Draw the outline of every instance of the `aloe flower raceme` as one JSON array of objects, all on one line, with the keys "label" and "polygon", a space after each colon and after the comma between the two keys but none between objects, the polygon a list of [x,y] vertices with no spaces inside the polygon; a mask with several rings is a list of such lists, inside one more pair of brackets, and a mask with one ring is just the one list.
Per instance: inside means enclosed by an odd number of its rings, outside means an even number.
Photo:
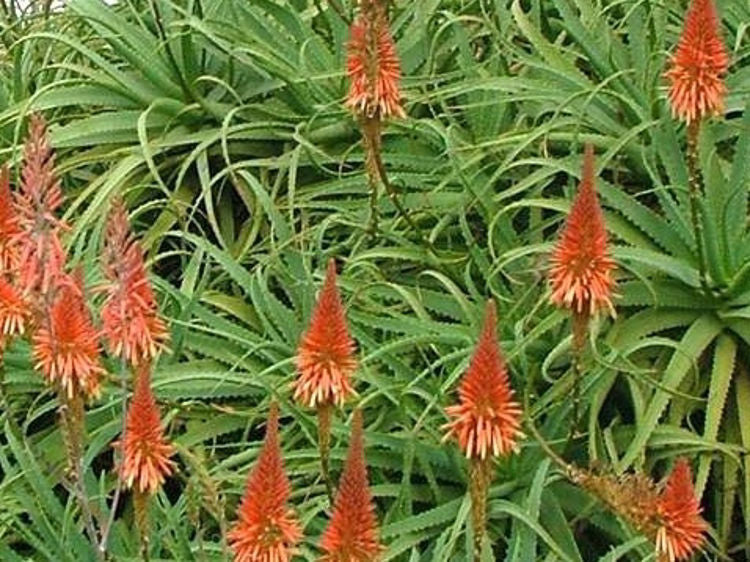
[{"label": "aloe flower raceme", "polygon": [[392,202],[399,213],[413,229],[418,230],[416,226],[401,204],[394,189],[389,182],[382,159],[382,130],[384,121],[390,117],[404,118],[406,114],[401,103],[400,82],[401,73],[399,59],[389,28],[386,0],[361,0],[359,4],[359,13],[351,25],[346,68],[351,83],[345,105],[352,109],[359,122],[363,137],[366,170],[368,175],[371,196],[369,230],[374,234],[377,229],[377,203],[379,182],[383,184]]},{"label": "aloe flower raceme", "polygon": [[571,471],[573,481],[596,496],[640,533],[653,541],[658,562],[675,562],[689,559],[701,546],[708,526],[701,516],[701,509],[694,490],[689,462],[683,458],[677,461],[663,489],[648,476],[638,473],[619,475],[586,471],[575,469]]},{"label": "aloe flower raceme", "polygon": [[443,427],[447,430],[445,439],[454,437],[471,464],[469,481],[475,536],[475,548],[479,552],[486,525],[486,499],[492,473],[492,457],[504,456],[518,450],[518,440],[523,436],[520,428],[522,411],[519,403],[513,399],[514,392],[510,386],[507,369],[498,344],[496,329],[497,318],[494,300],[489,300],[486,306],[483,330],[468,368],[459,386],[459,404],[445,408],[451,421]]},{"label": "aloe flower raceme", "polygon": [[166,326],[159,314],[155,297],[146,273],[141,247],[131,234],[126,210],[122,202],[118,200],[114,204],[108,221],[102,258],[105,275],[108,281],[104,288],[106,299],[101,312],[103,331],[110,350],[113,355],[119,356],[133,364],[151,361],[166,344],[168,333]]},{"label": "aloe flower raceme", "polygon": [[719,22],[713,0],[693,0],[686,15],[682,36],[669,62],[669,68],[665,74],[670,83],[669,98],[673,115],[689,123],[699,121],[706,116],[720,114],[723,110],[726,87],[724,80],[729,64],[729,56],[721,37]]},{"label": "aloe flower raceme", "polygon": [[93,397],[98,396],[100,379],[104,371],[100,363],[99,334],[93,324],[84,298],[82,280],[80,276],[62,274],[58,279],[59,284],[52,299],[32,337],[32,349],[36,367],[44,376],[48,382],[58,387],[63,395],[71,400],[74,396]]},{"label": "aloe flower raceme", "polygon": [[324,553],[319,559],[322,562],[374,562],[382,550],[378,537],[377,521],[374,506],[369,488],[364,449],[363,423],[360,409],[354,412],[350,442],[344,469],[336,496],[332,516],[319,544]]},{"label": "aloe flower raceme", "polygon": [[551,301],[556,305],[570,309],[572,316],[572,324],[574,363],[574,419],[571,436],[579,424],[580,380],[583,371],[582,360],[591,315],[604,308],[614,316],[615,312],[612,302],[614,285],[613,272],[615,265],[608,252],[607,239],[603,215],[596,192],[593,147],[588,143],[585,148],[582,178],[575,198],[550,260],[551,268],[549,274],[551,289]]},{"label": "aloe flower raceme", "polygon": [[141,363],[136,374],[135,390],[127,412],[126,430],[123,442],[117,444],[123,450],[123,462],[120,476],[127,486],[145,494],[155,494],[174,469],[174,463],[171,459],[175,452],[174,448],[165,438],[158,407],[151,388],[149,364]]},{"label": "aloe flower raceme", "polygon": [[608,252],[607,239],[603,215],[595,189],[594,155],[592,146],[588,143],[585,149],[582,179],[567,219],[551,257],[550,283],[552,291],[551,300],[556,305],[568,308],[576,315],[589,316],[601,309],[606,309],[614,315],[612,296],[614,285],[613,272],[615,265]]},{"label": "aloe flower raceme", "polygon": [[296,362],[299,375],[294,385],[294,398],[311,408],[327,405],[343,405],[344,401],[355,393],[350,380],[357,366],[354,355],[355,345],[349,334],[343,304],[336,283],[336,272],[335,263],[332,258],[328,264],[326,276],[323,287],[320,293],[307,331],[304,335],[299,346]]},{"label": "aloe flower raceme", "polygon": [[17,244],[20,231],[19,219],[10,187],[10,173],[7,165],[0,168],[0,274],[7,275],[15,272],[18,262],[18,249]]},{"label": "aloe flower raceme", "polygon": [[729,64],[729,57],[721,37],[719,22],[713,0],[693,0],[686,15],[682,36],[669,63],[669,67],[665,74],[670,83],[669,99],[673,115],[687,122],[687,139],[686,156],[688,172],[691,219],[696,246],[700,282],[705,292],[710,292],[704,246],[703,223],[701,216],[702,210],[700,198],[703,188],[703,178],[699,163],[698,141],[701,123],[706,116],[722,114],[727,89],[724,80]]},{"label": "aloe flower raceme", "polygon": [[700,548],[704,541],[704,534],[709,527],[701,516],[701,508],[694,490],[690,465],[686,459],[682,458],[677,461],[658,502],[658,513],[660,524],[656,533],[656,549],[660,562],[673,562],[687,559]]},{"label": "aloe flower raceme", "polygon": [[349,334],[343,305],[336,283],[336,272],[335,263],[332,258],[328,264],[327,272],[323,287],[318,297],[307,332],[303,336],[298,348],[296,360],[298,376],[293,385],[295,399],[307,407],[317,408],[319,429],[319,443],[323,474],[330,496],[332,496],[332,488],[328,466],[330,442],[330,426],[333,407],[342,405],[346,399],[355,394],[351,380],[357,365],[354,355],[355,345]]},{"label": "aloe flower raceme", "polygon": [[133,488],[133,498],[135,521],[140,541],[141,554],[145,556],[148,550],[149,541],[148,522],[148,504],[151,496],[158,491],[168,476],[172,474],[175,465],[171,458],[176,451],[165,437],[158,406],[151,388],[150,371],[150,363],[142,362],[137,367],[134,393],[127,412],[124,436],[113,445],[122,451],[122,462],[119,472],[120,480],[129,488]]},{"label": "aloe flower raceme", "polygon": [[46,300],[40,297],[53,291],[58,278],[63,275],[66,256],[59,236],[68,227],[55,214],[63,203],[63,196],[59,181],[54,172],[54,154],[49,144],[45,122],[41,116],[35,114],[31,119],[28,136],[24,149],[24,161],[20,190],[15,192],[18,215],[19,230],[17,235],[18,253],[18,282],[23,291],[29,294],[39,296],[38,301]]},{"label": "aloe flower raceme", "polygon": [[239,508],[238,521],[228,535],[228,539],[235,554],[234,562],[288,562],[291,558],[295,547],[302,535],[299,523],[293,511],[289,509],[287,504],[290,493],[290,485],[284,469],[278,433],[278,406],[273,402],[269,415],[264,443],[257,462],[249,476],[244,495]]},{"label": "aloe flower raceme", "polygon": [[351,82],[346,104],[358,115],[369,118],[406,117],[401,103],[401,97],[399,84],[401,76],[400,64],[394,43],[389,30],[385,0],[363,0],[360,4],[360,13],[351,25],[347,61],[347,73]]}]

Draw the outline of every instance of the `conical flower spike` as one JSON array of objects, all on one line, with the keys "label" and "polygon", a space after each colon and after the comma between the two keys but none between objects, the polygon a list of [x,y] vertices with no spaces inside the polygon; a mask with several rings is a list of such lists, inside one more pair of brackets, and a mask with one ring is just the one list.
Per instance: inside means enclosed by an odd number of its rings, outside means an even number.
[{"label": "conical flower spike", "polygon": [[313,313],[308,330],[304,335],[299,346],[296,360],[298,377],[294,385],[294,398],[306,406],[313,408],[326,405],[342,405],[347,398],[355,393],[350,380],[357,366],[354,356],[355,345],[348,332],[343,305],[336,284],[336,276],[335,261],[329,260],[326,278]]},{"label": "conical flower spike", "polygon": [[467,458],[485,459],[489,456],[505,455],[518,449],[517,441],[522,435],[520,429],[521,409],[519,404],[513,400],[513,391],[510,386],[506,366],[497,341],[496,326],[497,319],[494,301],[490,300],[486,305],[484,327],[470,364],[460,384],[459,391],[459,404],[446,407],[446,412],[451,421],[443,427],[447,430],[445,438],[455,437]]},{"label": "conical flower spike", "polygon": [[615,267],[614,261],[609,257],[607,246],[607,237],[602,213],[595,189],[594,155],[592,146],[587,143],[584,156],[583,177],[568,217],[551,258],[550,282],[552,290],[551,299],[554,304],[569,308],[576,314],[593,315],[599,308],[607,308],[614,316],[614,308],[611,301],[614,282],[612,274]]},{"label": "conical flower spike", "polygon": [[353,417],[352,430],[348,454],[336,497],[330,522],[321,539],[320,547],[325,553],[318,559],[322,562],[374,562],[382,549],[378,539],[378,532],[375,510],[369,488],[364,449],[364,441],[362,415],[360,410],[356,410]]},{"label": "conical flower spike", "polygon": [[273,403],[269,414],[264,444],[257,462],[249,476],[243,498],[239,508],[238,521],[228,535],[228,539],[235,554],[234,562],[287,562],[291,559],[294,548],[302,536],[299,524],[293,512],[287,506],[290,493],[290,485],[284,469],[278,434],[278,406]]},{"label": "conical flower spike", "polygon": [[351,82],[346,104],[362,117],[382,119],[390,116],[405,117],[401,102],[399,85],[401,74],[399,61],[394,42],[389,31],[387,14],[384,0],[362,0],[360,13],[352,24],[350,31],[351,37],[348,45],[347,72]]},{"label": "conical flower spike", "polygon": [[669,62],[669,68],[665,75],[670,82],[669,99],[673,115],[689,123],[700,120],[706,116],[722,113],[727,89],[724,80],[729,64],[729,57],[720,35],[719,22],[713,0],[693,0],[686,16],[682,35],[674,53]]},{"label": "conical flower spike", "polygon": [[19,284],[23,291],[29,294],[45,294],[52,290],[63,273],[66,256],[60,240],[60,233],[68,227],[55,214],[62,204],[63,198],[59,180],[54,173],[54,154],[50,146],[45,121],[40,115],[33,115],[30,122],[28,136],[24,148],[24,162],[20,188],[15,194],[19,220],[18,246]]},{"label": "conical flower spike", "polygon": [[86,397],[96,396],[99,392],[99,380],[104,371],[100,364],[98,333],[93,324],[84,300],[82,280],[70,275],[61,274],[58,278],[60,285],[48,310],[33,336],[32,345],[35,367],[44,375],[48,382],[59,385],[63,393],[69,398],[81,394]]},{"label": "conical flower spike", "polygon": [[101,310],[102,325],[105,338],[112,354],[123,358],[133,364],[151,361],[166,344],[168,333],[165,323],[159,315],[156,300],[146,273],[141,247],[131,234],[126,209],[121,201],[116,201],[113,206],[107,226],[104,251],[102,257],[104,272],[108,282],[105,286],[106,300]]},{"label": "conical flower spike", "polygon": [[165,438],[158,407],[151,388],[149,365],[143,362],[136,374],[135,392],[128,408],[124,441],[117,444],[123,448],[123,464],[121,470],[121,478],[128,487],[133,487],[136,491],[146,495],[155,493],[174,470],[174,462],[170,460],[174,453],[174,448]]},{"label": "conical flower spike", "polygon": [[673,562],[681,560],[687,560],[704,543],[704,534],[708,527],[706,523],[702,518],[700,505],[694,490],[690,466],[686,459],[680,458],[676,463],[674,468],[658,501],[658,513],[661,524],[656,534],[656,550],[659,562]]}]

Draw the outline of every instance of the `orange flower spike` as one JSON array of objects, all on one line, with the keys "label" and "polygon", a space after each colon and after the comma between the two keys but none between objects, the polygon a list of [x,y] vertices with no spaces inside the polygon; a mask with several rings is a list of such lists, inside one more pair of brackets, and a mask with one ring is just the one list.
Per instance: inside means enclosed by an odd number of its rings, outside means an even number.
[{"label": "orange flower spike", "polygon": [[6,274],[15,270],[18,260],[18,250],[16,246],[20,232],[19,220],[10,187],[10,173],[7,165],[0,168],[0,274]]},{"label": "orange flower spike", "polygon": [[713,0],[693,0],[686,16],[682,35],[669,63],[670,67],[665,74],[670,83],[669,98],[673,115],[689,123],[701,120],[704,116],[720,114],[723,110],[724,100],[727,90],[724,80],[729,64],[729,56],[721,37],[719,23]]},{"label": "orange flower spike", "polygon": [[63,197],[60,183],[54,172],[55,157],[49,143],[45,121],[40,115],[33,115],[30,122],[28,136],[24,149],[24,162],[20,190],[15,193],[19,220],[18,247],[19,273],[19,284],[26,291],[47,293],[63,273],[66,256],[60,240],[60,233],[67,228],[66,224],[54,215],[63,203]]},{"label": "orange flower spike", "polygon": [[569,214],[551,258],[550,282],[552,291],[551,300],[556,305],[569,308],[578,314],[594,314],[598,309],[606,307],[612,315],[616,314],[611,300],[614,286],[613,272],[615,264],[608,254],[607,245],[607,236],[602,212],[595,189],[594,153],[591,145],[587,144],[585,149],[582,179]]},{"label": "orange flower spike", "polygon": [[89,398],[99,394],[99,380],[104,371],[100,364],[98,339],[99,334],[93,325],[84,300],[82,282],[69,274],[60,278],[60,285],[52,302],[32,339],[32,346],[35,368],[42,372],[48,382],[60,385],[69,399],[80,392]]},{"label": "orange flower spike", "polygon": [[287,504],[290,494],[290,483],[285,473],[278,433],[278,406],[273,402],[269,413],[265,439],[257,463],[249,475],[244,495],[238,511],[238,521],[228,535],[228,540],[235,554],[234,562],[288,562],[291,558],[296,545],[302,537],[300,525],[293,511],[288,508]]},{"label": "orange flower spike", "polygon": [[104,289],[107,296],[101,312],[103,331],[112,355],[121,356],[132,363],[151,360],[165,347],[168,339],[168,331],[165,323],[159,315],[156,300],[146,273],[141,247],[131,234],[126,209],[121,201],[117,201],[113,206],[107,226],[105,244],[102,257],[104,272],[108,282]]},{"label": "orange flower spike", "polygon": [[349,334],[344,309],[336,283],[336,274],[335,261],[331,259],[328,265],[326,278],[313,313],[308,330],[304,335],[298,349],[296,361],[298,377],[294,384],[294,398],[311,408],[336,404],[341,406],[347,398],[355,393],[350,379],[357,365],[354,355],[355,345]]},{"label": "orange flower spike", "polygon": [[347,74],[351,82],[350,88],[345,105],[358,114],[367,117],[386,118],[390,116],[406,117],[402,106],[399,84],[401,76],[400,63],[393,39],[389,30],[385,5],[382,0],[364,0],[361,4],[361,11],[351,26],[347,60]]},{"label": "orange flower spike", "polygon": [[339,485],[330,522],[321,538],[319,546],[325,552],[320,558],[320,562],[373,562],[382,550],[378,537],[377,521],[374,506],[369,488],[365,457],[362,412],[358,409],[353,413],[352,430],[347,457]]},{"label": "orange flower spike", "polygon": [[485,459],[489,455],[505,455],[518,449],[517,440],[523,436],[520,427],[522,410],[519,403],[513,400],[514,392],[510,386],[506,366],[498,344],[496,330],[496,310],[494,301],[490,299],[486,305],[484,327],[469,366],[459,386],[459,404],[447,407],[446,412],[451,421],[442,428],[447,430],[444,440],[454,436],[467,458],[476,458]]},{"label": "orange flower spike", "polygon": [[660,561],[665,560],[671,562],[688,559],[702,544],[704,540],[704,534],[708,526],[701,516],[701,508],[694,490],[690,466],[686,458],[681,458],[677,461],[658,502],[658,512],[661,523],[656,536],[656,546],[657,556]]},{"label": "orange flower spike", "polygon": [[123,462],[120,476],[128,488],[135,487],[138,492],[151,494],[155,493],[173,471],[175,464],[170,458],[175,454],[174,447],[166,440],[161,422],[159,410],[151,388],[148,363],[141,363],[137,372],[134,393],[127,412],[124,444],[119,441],[117,445],[123,447]]}]

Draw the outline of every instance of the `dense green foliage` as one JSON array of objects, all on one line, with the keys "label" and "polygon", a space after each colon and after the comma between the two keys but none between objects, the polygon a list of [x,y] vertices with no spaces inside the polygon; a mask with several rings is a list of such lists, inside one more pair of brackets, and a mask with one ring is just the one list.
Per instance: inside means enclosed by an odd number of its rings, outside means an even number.
[{"label": "dense green foliage", "polygon": [[[147,250],[159,297],[172,329],[171,352],[158,363],[153,381],[178,454],[179,470],[154,502],[152,560],[229,560],[221,532],[232,520],[248,469],[256,457],[271,396],[281,401],[282,442],[294,490],[293,500],[308,537],[299,555],[313,561],[328,507],[318,461],[314,416],[289,398],[295,352],[329,257],[335,257],[360,363],[356,386],[364,409],[370,479],[378,507],[386,560],[429,561],[466,560],[471,547],[465,461],[453,444],[441,444],[444,407],[450,401],[477,337],[484,300],[495,297],[512,384],[543,435],[561,453],[572,419],[569,317],[547,303],[546,259],[577,182],[584,141],[597,147],[598,186],[618,267],[617,320],[601,318],[595,327],[583,382],[585,436],[564,451],[567,459],[581,466],[600,463],[622,471],[635,467],[659,477],[676,455],[693,457],[705,516],[713,527],[707,559],[741,559],[750,539],[750,232],[747,228],[750,150],[750,7],[746,0],[719,1],[724,37],[732,56],[725,118],[708,121],[700,138],[705,241],[710,288],[701,287],[688,206],[683,127],[669,117],[662,75],[667,55],[678,37],[685,3],[636,0],[395,0],[391,25],[402,60],[407,119],[387,124],[384,159],[392,181],[420,233],[403,220],[384,194],[380,200],[380,230],[374,239],[366,232],[369,198],[359,131],[343,105],[346,22],[319,0],[125,0],[110,8],[98,0],[71,0],[63,11],[5,20],[0,37],[0,141],[2,159],[17,163],[28,112],[41,110],[50,122],[67,200],[66,216],[75,225],[66,241],[92,283],[99,279],[98,256],[105,213],[114,194],[123,194]],[[76,502],[61,487],[64,452],[55,421],[56,402],[18,344],[8,352],[0,402],[0,560],[95,560],[80,527]],[[647,559],[653,548],[590,496],[566,482],[533,439],[525,439],[520,455],[501,462],[490,493],[490,560],[606,561]],[[88,408],[87,488],[103,519],[115,481],[110,444],[120,431],[121,401],[115,364],[101,398]],[[116,560],[135,559],[138,549],[128,500],[113,527],[111,550]],[[349,407],[334,417],[333,471],[338,475],[347,444]]]}]

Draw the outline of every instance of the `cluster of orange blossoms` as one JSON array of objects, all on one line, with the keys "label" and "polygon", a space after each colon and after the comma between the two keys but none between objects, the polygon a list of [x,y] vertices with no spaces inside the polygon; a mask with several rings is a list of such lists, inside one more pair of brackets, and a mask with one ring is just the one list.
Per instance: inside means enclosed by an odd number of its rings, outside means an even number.
[{"label": "cluster of orange blossoms", "polygon": [[62,191],[54,170],[54,154],[49,144],[45,121],[35,114],[31,119],[19,189],[12,193],[7,167],[0,173],[0,351],[9,339],[30,331],[34,364],[50,385],[58,390],[63,400],[79,400],[98,396],[103,370],[100,358],[100,339],[105,338],[113,355],[120,356],[138,369],[135,392],[128,414],[121,478],[141,491],[155,491],[171,471],[173,450],[164,439],[157,406],[150,387],[149,364],[166,343],[168,329],[159,315],[154,295],[147,278],[141,249],[130,233],[125,208],[116,202],[107,229],[103,261],[108,283],[102,289],[106,296],[102,311],[102,331],[96,327],[87,307],[82,271],[66,272],[67,257],[60,237],[68,228],[56,215],[63,202]]},{"label": "cluster of orange blossoms", "polygon": [[2,237],[3,270],[0,285],[0,313],[4,339],[16,335],[22,335],[30,328],[34,365],[52,386],[58,389],[64,399],[97,396],[102,370],[99,354],[99,335],[94,326],[86,304],[81,271],[71,275],[65,271],[67,257],[60,236],[68,228],[56,215],[63,201],[60,183],[54,172],[54,154],[49,144],[44,120],[36,115],[31,118],[28,138],[24,148],[24,159],[19,190],[11,193],[8,172],[4,171],[0,189],[0,197],[4,202],[0,226]]},{"label": "cluster of orange blossoms", "polygon": [[159,314],[154,294],[147,277],[141,247],[131,234],[126,210],[124,204],[118,200],[113,205],[107,227],[105,239],[106,243],[102,257],[104,272],[108,282],[104,289],[106,300],[101,310],[102,326],[111,353],[133,364],[152,361],[166,345],[168,334],[166,326]]},{"label": "cluster of orange blossoms", "polygon": [[121,444],[123,456],[120,478],[128,487],[135,488],[138,492],[153,494],[158,490],[174,469],[174,462],[170,459],[174,454],[174,448],[165,438],[158,407],[151,388],[150,372],[146,363],[138,366],[135,384],[135,390],[127,412],[125,436]]},{"label": "cluster of orange blossoms", "polygon": [[607,238],[602,211],[599,204],[595,188],[594,154],[592,145],[587,144],[585,150],[582,180],[563,229],[550,259],[550,267],[551,300],[554,304],[568,308],[577,314],[592,315],[602,308],[607,308],[614,316],[614,309],[611,298],[614,286],[613,271],[616,265],[607,252]]},{"label": "cluster of orange blossoms", "polygon": [[257,462],[248,478],[245,494],[239,507],[239,519],[235,526],[228,534],[228,539],[235,553],[235,562],[287,562],[291,557],[302,535],[299,523],[294,513],[287,506],[290,493],[290,483],[285,473],[278,433],[278,407],[274,402],[269,412],[265,440]]},{"label": "cluster of orange blossoms", "polygon": [[[43,119],[32,117],[19,191],[11,192],[7,168],[0,175],[0,351],[10,338],[31,331],[36,368],[65,396],[96,396],[101,375],[99,340],[103,334],[111,354],[130,364],[135,372],[135,392],[126,417],[121,478],[141,493],[154,493],[174,468],[174,448],[166,441],[150,380],[151,363],[167,343],[167,327],[159,316],[154,294],[146,275],[142,249],[130,232],[125,206],[115,202],[107,227],[103,259],[106,281],[101,334],[95,327],[86,306],[82,276],[65,273],[66,256],[60,237],[68,227],[56,216],[63,200]],[[495,304],[487,303],[483,332],[459,387],[459,403],[447,408],[446,438],[455,438],[467,458],[483,462],[518,450],[522,411],[514,396],[497,339]],[[604,308],[613,314],[614,262],[609,255],[603,215],[596,195],[593,147],[586,146],[581,184],[550,260],[551,302],[586,318]],[[687,559],[702,544],[707,526],[694,492],[689,464],[681,458],[661,491],[649,478],[637,476],[617,478],[578,471],[573,479],[600,497],[654,541],[658,558],[670,562]],[[228,536],[238,562],[288,562],[303,534],[298,520],[288,507],[290,484],[284,470],[279,439],[278,408],[272,405],[260,458],[249,476],[237,523]],[[296,359],[298,377],[293,386],[295,399],[310,408],[341,406],[355,393],[351,380],[357,365],[336,280],[335,264],[332,259],[308,328],[301,340]],[[686,18],[684,31],[665,76],[670,82],[669,99],[674,115],[690,123],[721,111],[726,90],[723,79],[729,65],[712,0],[693,0]],[[361,0],[348,45],[347,71],[351,85],[345,104],[361,117],[379,120],[405,116],[399,88],[400,67],[383,0]],[[329,525],[319,542],[325,562],[373,562],[381,551],[374,507],[368,484],[361,411],[354,412],[349,450]]]},{"label": "cluster of orange blossoms", "polygon": [[673,115],[689,123],[697,122],[707,116],[720,114],[723,110],[726,87],[724,80],[729,64],[729,56],[721,37],[717,15],[713,0],[693,0],[686,16],[682,35],[670,62],[670,68],[665,74],[670,83],[669,98]]},{"label": "cluster of orange blossoms", "polygon": [[342,301],[336,283],[336,263],[331,259],[328,264],[326,278],[311,318],[309,328],[302,338],[296,358],[297,368],[299,375],[293,386],[295,399],[310,408],[329,405],[342,406],[346,399],[354,394],[351,378],[357,367],[357,363],[354,356],[355,344],[349,334]]},{"label": "cluster of orange blossoms", "polygon": [[135,390],[127,411],[124,438],[116,444],[123,452],[120,478],[128,486],[143,494],[154,494],[174,469],[174,462],[170,460],[175,451],[165,438],[158,407],[151,386],[151,364],[159,352],[165,348],[168,337],[166,326],[160,316],[154,294],[147,276],[140,244],[131,234],[126,208],[120,200],[114,202],[107,224],[102,260],[107,283],[100,289],[106,296],[101,312],[103,334],[111,354],[130,364],[135,373]]},{"label": "cluster of orange blossoms", "polygon": [[373,502],[368,486],[368,480],[364,449],[363,421],[361,411],[355,410],[352,423],[352,430],[346,462],[340,481],[333,512],[329,524],[320,541],[320,547],[326,553],[320,558],[321,562],[372,562],[382,550],[377,535],[377,522]]},{"label": "cluster of orange blossoms", "polygon": [[347,74],[350,80],[350,88],[345,105],[361,116],[380,120],[392,116],[405,118],[405,113],[401,103],[401,97],[399,85],[401,74],[399,58],[389,29],[385,0],[361,0],[360,5],[360,12],[351,26],[347,60]]},{"label": "cluster of orange blossoms", "polygon": [[483,460],[489,456],[503,456],[518,450],[517,440],[522,436],[520,429],[521,405],[513,400],[513,391],[510,387],[507,370],[497,340],[496,327],[497,321],[495,303],[491,299],[486,306],[484,326],[469,367],[464,376],[459,387],[459,404],[447,407],[446,414],[453,420],[444,427],[447,429],[446,438],[455,437],[467,458],[478,458]]},{"label": "cluster of orange blossoms", "polygon": [[[235,555],[234,562],[286,562],[290,560],[302,535],[300,525],[293,511],[288,508],[290,485],[284,470],[278,435],[278,410],[274,403],[270,410],[265,440],[258,459],[248,478],[246,489],[238,510],[238,520],[227,536]],[[375,510],[369,489],[364,451],[364,440],[361,411],[355,410],[349,448],[329,524],[320,540],[319,546],[324,553],[319,560],[327,562],[373,562],[382,548],[378,542]]]},{"label": "cluster of orange blossoms", "polygon": [[574,471],[572,480],[598,497],[633,526],[639,532],[647,536],[655,543],[658,562],[674,562],[688,559],[704,543],[704,534],[709,527],[701,516],[701,508],[694,491],[690,466],[686,458],[679,458],[662,489],[650,478],[641,474],[626,474],[619,477],[611,474],[598,474],[582,471]]},{"label": "cluster of orange blossoms", "polygon": [[46,321],[39,325],[32,337],[35,366],[51,384],[58,384],[70,400],[77,395],[89,397],[98,396],[100,378],[104,371],[100,364],[99,351],[99,334],[93,324],[86,306],[82,276],[80,272],[75,276],[60,274],[58,278],[59,285],[48,309]]}]

